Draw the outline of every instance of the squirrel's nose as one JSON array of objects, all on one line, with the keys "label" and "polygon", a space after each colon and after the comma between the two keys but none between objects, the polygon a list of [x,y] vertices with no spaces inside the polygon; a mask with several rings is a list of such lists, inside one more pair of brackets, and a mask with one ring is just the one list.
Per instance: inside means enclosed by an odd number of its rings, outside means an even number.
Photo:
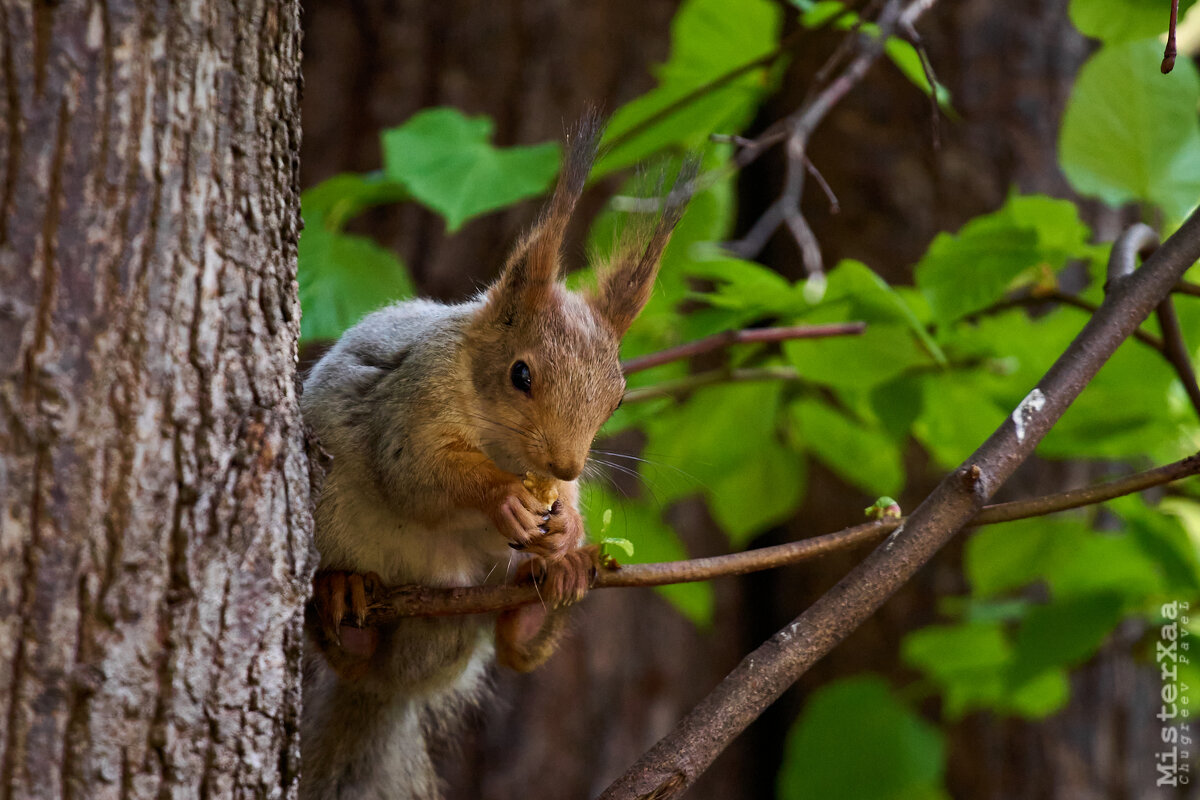
[{"label": "squirrel's nose", "polygon": [[552,461],[547,464],[547,469],[552,475],[560,480],[567,481],[571,481],[577,478],[581,474],[583,466],[582,462],[577,463],[573,461],[568,462],[560,460],[561,461]]}]

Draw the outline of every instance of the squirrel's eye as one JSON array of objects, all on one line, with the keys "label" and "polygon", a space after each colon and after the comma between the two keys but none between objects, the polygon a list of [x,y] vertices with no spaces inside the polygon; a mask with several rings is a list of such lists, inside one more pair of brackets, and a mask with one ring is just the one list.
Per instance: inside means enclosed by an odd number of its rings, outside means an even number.
[{"label": "squirrel's eye", "polygon": [[522,361],[516,361],[511,368],[510,376],[513,386],[519,390],[527,394],[531,394],[532,382],[530,370],[527,364]]}]

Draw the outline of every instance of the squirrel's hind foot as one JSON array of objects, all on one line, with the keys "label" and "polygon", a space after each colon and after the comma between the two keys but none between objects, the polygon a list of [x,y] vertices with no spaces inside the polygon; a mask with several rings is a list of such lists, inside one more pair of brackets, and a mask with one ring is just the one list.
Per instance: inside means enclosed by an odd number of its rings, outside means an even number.
[{"label": "squirrel's hind foot", "polygon": [[531,557],[518,574],[518,579],[531,578],[537,583],[543,601],[549,609],[557,609],[579,602],[587,593],[595,581],[599,567],[599,546],[592,545],[571,550],[552,560],[536,555]]},{"label": "squirrel's hind foot", "polygon": [[[352,678],[364,673],[370,659],[378,645],[379,631],[365,625],[368,609],[375,596],[384,587],[381,578],[374,572],[358,573],[339,570],[322,570],[315,575],[313,581],[313,596],[309,608],[315,618],[314,634],[332,667],[343,677]],[[347,610],[351,615],[353,624],[345,620]]]}]

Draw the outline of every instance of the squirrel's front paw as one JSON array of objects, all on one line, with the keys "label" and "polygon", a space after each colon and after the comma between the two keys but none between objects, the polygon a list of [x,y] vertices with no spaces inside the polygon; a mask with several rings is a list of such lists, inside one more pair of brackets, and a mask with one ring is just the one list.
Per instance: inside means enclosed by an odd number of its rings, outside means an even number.
[{"label": "squirrel's front paw", "polygon": [[528,511],[519,498],[511,497],[502,505],[501,512],[507,525],[502,531],[511,541],[510,547],[552,561],[560,559],[575,548],[584,538],[583,522],[577,510],[561,500],[556,500],[540,514]]},{"label": "squirrel's front paw", "polygon": [[584,597],[595,581],[599,567],[599,547],[594,545],[570,549],[553,560],[535,555],[522,566],[518,579],[531,578],[538,584],[541,597],[548,608],[553,609],[576,603]]}]

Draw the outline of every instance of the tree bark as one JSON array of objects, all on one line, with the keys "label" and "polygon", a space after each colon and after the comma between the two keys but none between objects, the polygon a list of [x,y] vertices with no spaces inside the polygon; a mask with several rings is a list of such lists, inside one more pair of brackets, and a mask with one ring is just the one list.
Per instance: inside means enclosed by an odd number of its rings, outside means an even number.
[{"label": "tree bark", "polygon": [[121,0],[22,3],[0,0],[0,498],[0,797],[278,797],[296,794],[301,614],[311,563],[310,472],[296,394],[299,89],[299,11],[297,2],[262,0],[147,4]]}]

